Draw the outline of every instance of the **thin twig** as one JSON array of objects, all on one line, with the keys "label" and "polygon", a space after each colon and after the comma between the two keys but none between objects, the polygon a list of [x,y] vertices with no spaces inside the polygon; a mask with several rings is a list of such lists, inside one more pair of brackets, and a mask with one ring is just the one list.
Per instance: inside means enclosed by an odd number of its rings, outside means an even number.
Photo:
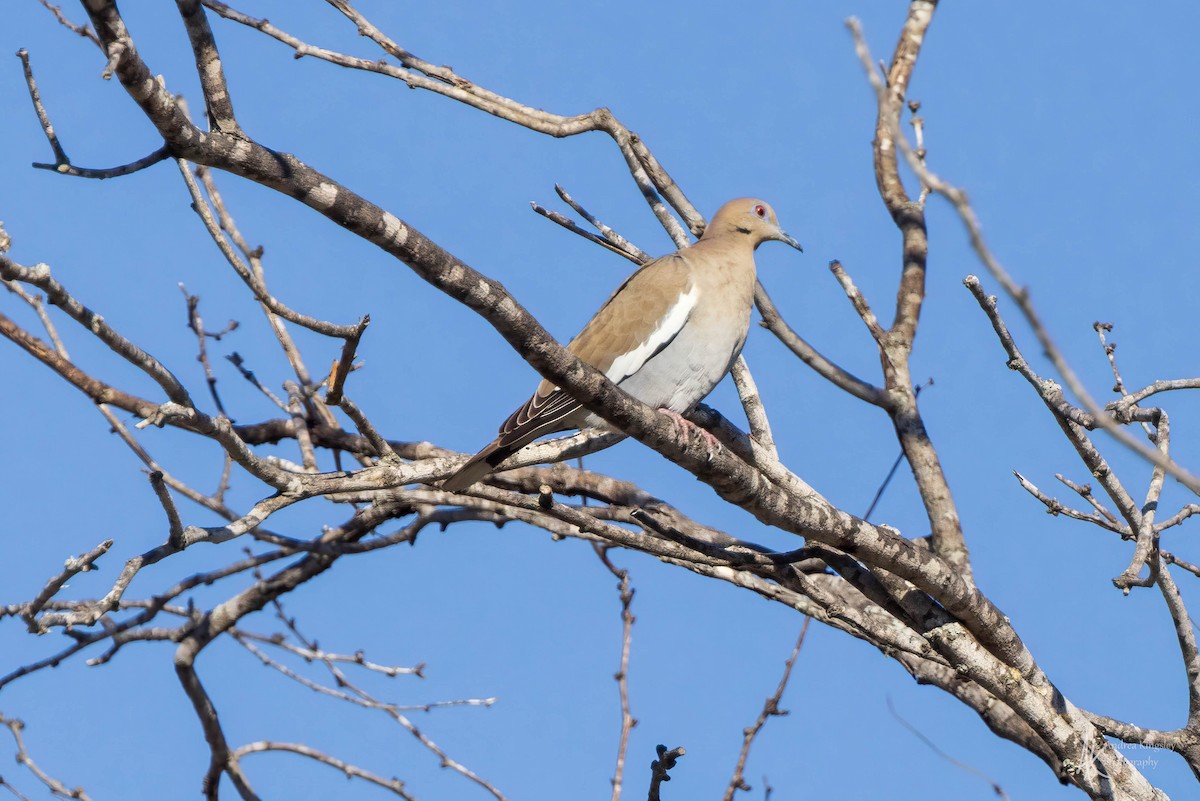
[{"label": "thin twig", "polygon": [[90,41],[98,47],[103,48],[98,37],[89,25],[79,25],[72,22],[66,17],[59,6],[52,5],[46,0],[38,0],[42,5],[55,16],[59,23],[76,34]]},{"label": "thin twig", "polygon": [[288,414],[288,407],[281,399],[259,381],[253,371],[245,367],[245,360],[236,351],[226,357],[239,371],[243,377],[253,385],[278,407],[281,410]]},{"label": "thin twig", "polygon": [[1114,411],[1118,420],[1122,418],[1123,414],[1128,414],[1129,409],[1148,397],[1163,392],[1190,389],[1200,389],[1200,378],[1185,379],[1158,380],[1143,388],[1107,405],[1105,409]]},{"label": "thin twig", "polygon": [[[32,163],[34,168],[54,171],[66,175],[100,180],[128,175],[163,161],[169,156],[169,149],[164,146],[136,161],[118,167],[98,169],[77,167],[73,165],[61,144],[43,103],[32,70],[28,51],[22,47],[17,53],[22,63],[27,86],[36,114],[55,157],[54,164]],[[66,20],[59,8],[48,4],[45,0],[40,0],[45,7],[53,12],[62,24],[99,45],[99,40],[89,28],[80,28]]]},{"label": "thin twig", "polygon": [[62,571],[47,582],[37,596],[23,609],[21,615],[32,633],[43,633],[48,628],[36,617],[43,608],[75,575],[95,569],[94,563],[110,549],[114,541],[109,538],[81,556],[67,558]]},{"label": "thin twig", "polygon": [[628,675],[632,627],[635,621],[631,608],[634,592],[631,586],[627,569],[618,568],[608,559],[608,548],[597,544],[592,544],[595,552],[603,564],[618,580],[619,599],[621,603],[622,641],[619,670],[614,677],[618,685],[621,715],[621,723],[618,750],[612,783],[612,801],[620,801],[623,785],[623,775],[630,734],[638,721],[631,715],[628,691]]},{"label": "thin twig", "polygon": [[1024,489],[1046,506],[1047,513],[1054,516],[1061,515],[1084,522],[1088,522],[1122,535],[1129,535],[1129,528],[1110,521],[1100,514],[1086,513],[1075,509],[1064,504],[1043,492],[1035,485],[1020,473],[1014,470],[1013,474]]},{"label": "thin twig", "polygon": [[881,483],[863,515],[863,520],[869,521],[877,505],[886,489],[890,484],[900,466],[903,462],[905,457],[903,451],[900,451],[885,477]]},{"label": "thin twig", "polygon": [[883,390],[866,382],[827,359],[794,331],[784,320],[762,284],[758,282],[755,289],[755,303],[762,317],[761,325],[772,333],[802,361],[824,378],[855,397],[882,408],[887,408],[887,397]]},{"label": "thin twig", "polygon": [[1200,578],[1200,566],[1183,560],[1177,557],[1173,554],[1169,552],[1160,550],[1160,555],[1165,563],[1178,566],[1197,577]]},{"label": "thin twig", "polygon": [[15,787],[4,779],[2,775],[0,775],[0,787],[6,789],[15,797],[20,801],[31,801],[33,800],[21,792]]},{"label": "thin twig", "polygon": [[[306,387],[312,386],[312,378],[284,320],[289,319],[307,328],[309,322],[319,322],[288,309],[269,292],[266,286],[262,247],[251,248],[240,232],[232,215],[226,207],[209,169],[197,166],[195,174],[200,180],[217,216],[219,230],[225,232],[249,264],[249,272],[228,247],[224,237],[215,232],[210,223],[212,215],[201,214],[202,222],[230,264],[253,292],[300,385]],[[331,417],[325,417],[326,410],[319,404],[314,406],[330,426],[334,424]],[[195,202],[199,192],[193,192],[194,182],[184,175]],[[337,326],[327,331],[317,331],[332,336],[338,335]]]},{"label": "thin twig", "polygon": [[641,264],[650,261],[652,257],[591,214],[580,204],[559,184],[555,184],[555,190],[559,197],[597,229],[607,241],[614,245],[626,254],[633,257]]},{"label": "thin twig", "polygon": [[744,782],[744,771],[750,750],[756,737],[770,717],[787,715],[788,711],[780,709],[779,705],[789,680],[794,665],[802,648],[808,628],[812,618],[806,616],[795,646],[785,665],[785,669],[776,690],[766,701],[761,712],[753,725],[743,730],[744,739],[732,777],[723,797],[723,801],[731,801],[738,790],[749,792],[752,788]]},{"label": "thin twig", "polygon": [[207,348],[207,340],[210,336],[218,340],[226,333],[236,330],[238,326],[237,321],[230,321],[224,331],[215,334],[207,332],[199,312],[200,296],[189,293],[185,285],[180,282],[179,287],[185,298],[188,318],[188,327],[196,336],[198,344],[198,354],[197,359],[202,365],[207,385],[219,413],[223,416],[228,416],[217,390],[217,380],[208,357]]},{"label": "thin twig", "polygon": [[25,745],[22,733],[25,725],[21,720],[10,718],[0,715],[0,725],[8,728],[14,739],[17,748],[16,761],[30,770],[47,788],[53,794],[63,798],[76,799],[80,801],[92,801],[82,786],[72,789],[43,771],[30,757]]},{"label": "thin twig", "polygon": [[648,801],[661,801],[660,790],[661,783],[671,781],[668,771],[674,768],[678,759],[687,753],[685,748],[679,747],[669,750],[662,744],[656,746],[657,759],[651,762],[652,775],[648,795]]},{"label": "thin twig", "polygon": [[[46,310],[43,296],[38,293],[29,292],[16,281],[1,280],[0,282],[11,292],[15,294],[32,307],[39,318],[57,354],[63,358],[69,360],[70,356],[58,333],[56,328]],[[3,231],[0,227],[0,251],[3,251]]]},{"label": "thin twig", "polygon": [[1200,512],[1200,504],[1188,504],[1172,517],[1162,522],[1155,525],[1155,529],[1160,532],[1166,529],[1180,524],[1187,519]]},{"label": "thin twig", "polygon": [[339,405],[343,394],[345,380],[351,371],[359,342],[363,334],[370,323],[370,316],[365,314],[354,327],[353,333],[345,339],[343,350],[328,379],[328,390],[326,394],[325,402],[330,405]]},{"label": "thin twig", "polygon": [[53,171],[63,175],[88,179],[101,180],[121,177],[138,172],[161,162],[170,157],[170,152],[168,148],[163,146],[143,157],[132,162],[108,168],[93,168],[79,167],[72,164],[51,164],[36,162],[31,164],[32,168]]},{"label": "thin twig", "polygon": [[979,769],[956,758],[947,753],[938,746],[922,732],[906,720],[896,711],[889,695],[886,700],[889,712],[899,723],[927,746],[938,756],[947,762],[963,771],[976,776],[988,783],[995,794],[1006,801],[1010,798],[998,782]]},{"label": "thin twig", "polygon": [[[1153,580],[1153,575],[1144,580],[1139,578],[1139,574],[1158,546],[1158,536],[1154,526],[1154,522],[1164,483],[1165,471],[1161,466],[1156,465],[1153,469],[1146,496],[1141,508],[1141,517],[1136,529],[1136,542],[1134,554],[1129,565],[1124,572],[1113,580],[1117,587],[1127,591],[1131,586],[1150,586],[1149,582]],[[1165,411],[1157,410],[1153,440],[1165,460],[1170,459],[1170,429],[1169,418]]]},{"label": "thin twig", "polygon": [[1113,514],[1095,497],[1090,484],[1085,484],[1081,485],[1074,482],[1060,473],[1056,473],[1055,478],[1066,486],[1074,491],[1087,501],[1102,516],[1111,523],[1120,528],[1120,524],[1118,518]]},{"label": "thin twig", "polygon": [[313,647],[298,647],[288,642],[280,635],[267,636],[236,629],[230,631],[238,636],[282,649],[307,661],[338,662],[357,665],[365,670],[391,677],[410,675],[424,678],[424,662],[412,667],[384,665],[367,660],[363,651],[358,651],[353,654],[341,654],[329,652]]},{"label": "thin twig", "polygon": [[310,422],[305,413],[305,406],[300,388],[293,381],[286,381],[284,387],[288,394],[288,410],[292,420],[298,446],[301,452],[303,467],[305,471],[312,473],[318,471],[317,462],[310,431]]},{"label": "thin twig", "polygon": [[[135,438],[123,421],[116,416],[108,404],[97,404],[97,409],[107,421],[112,429],[145,465],[150,472],[157,472],[162,476],[165,484],[193,502],[206,508],[231,521],[236,519],[240,516],[226,505],[220,495],[207,496],[175,478],[164,469]],[[229,466],[233,461],[227,452],[222,460],[226,466],[223,472],[222,486],[227,485]]]},{"label": "thin twig", "polygon": [[152,471],[149,476],[150,483],[168,519],[169,533],[168,541],[171,546],[181,550],[184,546],[184,532],[180,516],[175,504],[169,493],[164,481],[164,474],[160,471]]},{"label": "thin twig", "polygon": [[348,779],[358,778],[386,789],[407,801],[415,801],[415,797],[406,791],[404,782],[396,778],[386,779],[376,774],[331,756],[321,751],[302,744],[271,741],[259,741],[241,746],[232,752],[232,759],[239,760],[248,754],[272,751],[293,753],[332,767],[342,772]]},{"label": "thin twig", "polygon": [[[233,249],[222,233],[222,228],[226,228],[224,217],[219,224],[197,184],[189,163],[182,159],[176,159],[179,170],[193,203],[193,210],[197,213],[209,234],[229,264],[253,293],[258,301],[273,313],[289,321],[322,335],[344,339],[361,335],[362,322],[351,325],[341,325],[319,320],[292,310],[274,297],[261,280],[242,260]],[[211,193],[211,182],[205,182],[206,189]]]},{"label": "thin twig", "polygon": [[531,201],[530,205],[533,211],[572,232],[584,238],[632,261],[637,264],[643,264],[651,258],[639,249],[637,252],[627,251],[612,242],[581,227],[571,219],[557,212],[545,208],[535,201]]},{"label": "thin twig", "polygon": [[231,479],[233,460],[229,452],[223,454],[221,473],[217,487],[210,497],[211,501],[218,506],[224,507],[224,495],[229,488],[231,483]]},{"label": "thin twig", "polygon": [[[902,448],[895,461],[878,488],[863,516],[863,520],[869,520],[873,512],[885,491],[893,479],[899,467],[903,462],[905,458],[905,453]],[[924,384],[919,385],[914,388],[914,397],[918,397],[924,389],[933,385],[933,378],[929,378]]]},{"label": "thin twig", "polygon": [[838,260],[834,260],[829,263],[829,268],[837,280],[863,322],[875,340],[881,347],[881,353],[884,344],[885,332],[865,298]]},{"label": "thin twig", "polygon": [[338,405],[352,421],[360,434],[367,438],[380,458],[389,457],[394,458],[396,454],[389,442],[383,437],[356,404],[343,394],[339,400]]},{"label": "thin twig", "polygon": [[0,254],[0,277],[35,286],[42,290],[50,303],[56,306],[82,327],[89,331],[115,353],[145,373],[159,385],[172,402],[186,408],[192,408],[190,396],[176,377],[158,360],[113,329],[102,317],[76,299],[62,284],[52,277],[48,264],[40,263],[31,268],[19,264]]},{"label": "thin twig", "polygon": [[[290,551],[277,550],[242,560],[225,567],[188,577],[147,601],[121,601],[116,588],[104,599],[98,601],[60,602],[49,601],[46,608],[55,610],[53,620],[47,613],[41,620],[47,626],[73,626],[90,625],[114,609],[142,609],[140,613],[90,634],[75,633],[73,645],[35,662],[22,665],[0,678],[0,690],[14,681],[32,673],[57,666],[70,657],[96,643],[120,637],[149,622],[161,611],[171,611],[168,602],[195,587],[210,585],[222,579],[288,556]],[[23,607],[19,605],[15,607],[0,607],[0,617],[9,614],[19,614]]]},{"label": "thin twig", "polygon": [[69,158],[60,143],[51,121],[42,103],[39,91],[33,74],[28,51],[23,47],[17,51],[17,56],[21,60],[28,89],[38,119],[45,135],[55,155],[56,165],[69,165]]},{"label": "thin twig", "polygon": [[[1115,342],[1108,342],[1106,334],[1112,331],[1115,326],[1111,323],[1096,321],[1092,325],[1098,336],[1099,342],[1107,358],[1114,377],[1114,392],[1124,397],[1128,396],[1116,359],[1115,352],[1117,346]],[[1154,438],[1153,430],[1149,423],[1142,421],[1141,426],[1148,437]],[[1127,412],[1134,404],[1130,403],[1123,408]],[[1105,408],[1110,409],[1111,404]]]},{"label": "thin twig", "polygon": [[1189,707],[1187,729],[1194,731],[1200,723],[1200,649],[1197,644],[1196,633],[1192,619],[1166,564],[1160,564],[1156,572],[1156,581],[1171,616],[1180,650],[1188,688]]},{"label": "thin twig", "polygon": [[1086,434],[1086,430],[1094,424],[1092,416],[1076,408],[1066,401],[1061,388],[1056,382],[1044,380],[1036,373],[1022,355],[1011,333],[999,313],[995,296],[986,296],[978,279],[972,275],[965,278],[964,283],[988,318],[1008,358],[1007,366],[1021,375],[1053,413],[1060,426],[1084,459],[1085,463],[1116,505],[1122,517],[1134,528],[1141,515],[1137,505],[1115,476]]},{"label": "thin twig", "polygon": [[[423,746],[439,758],[443,767],[451,769],[488,791],[498,801],[507,801],[504,795],[492,784],[453,759],[411,721],[403,712],[415,708],[401,706],[380,701],[354,685],[329,661],[321,660],[331,672],[340,687],[346,687],[345,691],[334,689],[302,676],[269,657],[245,639],[235,637],[240,644],[258,658],[261,662],[313,691],[365,708],[378,710],[386,714],[418,740]],[[276,604],[277,616],[311,650],[318,650],[299,633],[295,626],[295,621],[283,614],[282,607]],[[494,698],[482,699],[464,699],[453,703],[457,705],[489,706],[495,702]],[[421,706],[414,709],[425,710],[432,707]]]}]

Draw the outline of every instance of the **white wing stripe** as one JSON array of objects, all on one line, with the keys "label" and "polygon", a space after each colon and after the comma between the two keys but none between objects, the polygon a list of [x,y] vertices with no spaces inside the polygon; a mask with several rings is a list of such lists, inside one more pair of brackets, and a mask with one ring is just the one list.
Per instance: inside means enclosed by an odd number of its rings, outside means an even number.
[{"label": "white wing stripe", "polygon": [[693,284],[686,293],[680,296],[676,303],[670,308],[659,324],[643,343],[634,349],[616,358],[606,372],[606,377],[614,383],[619,383],[635,373],[666,343],[670,341],[680,332],[698,301],[699,289]]}]

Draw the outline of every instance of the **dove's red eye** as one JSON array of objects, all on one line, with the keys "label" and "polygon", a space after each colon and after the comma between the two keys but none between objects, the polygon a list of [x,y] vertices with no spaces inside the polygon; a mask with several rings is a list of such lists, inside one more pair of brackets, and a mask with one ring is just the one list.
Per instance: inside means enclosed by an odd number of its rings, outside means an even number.
[{"label": "dove's red eye", "polygon": [[765,218],[766,214],[766,208],[762,205],[756,205],[754,208],[754,213],[760,218]]}]

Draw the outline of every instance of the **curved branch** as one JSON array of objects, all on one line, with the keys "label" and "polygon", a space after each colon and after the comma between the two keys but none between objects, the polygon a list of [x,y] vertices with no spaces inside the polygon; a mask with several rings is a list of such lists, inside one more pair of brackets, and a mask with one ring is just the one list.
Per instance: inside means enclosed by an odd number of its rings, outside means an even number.
[{"label": "curved branch", "polygon": [[755,289],[755,303],[762,317],[761,325],[772,333],[802,361],[824,378],[850,394],[875,406],[887,407],[887,396],[883,390],[860,379],[826,358],[804,340],[785,322],[763,285],[759,281]]}]

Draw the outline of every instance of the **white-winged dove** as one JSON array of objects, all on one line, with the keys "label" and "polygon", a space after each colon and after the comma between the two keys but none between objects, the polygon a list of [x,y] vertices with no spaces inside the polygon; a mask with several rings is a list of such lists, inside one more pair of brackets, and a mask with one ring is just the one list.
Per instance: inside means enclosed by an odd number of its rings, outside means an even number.
[{"label": "white-winged dove", "polygon": [[[697,243],[645,264],[620,286],[567,348],[641,402],[677,416],[690,410],[720,382],[739,355],[747,335],[756,279],[753,251],[766,240],[782,241],[801,251],[800,244],[780,228],[774,210],[762,200],[744,198],[730,201],[719,209]],[[607,424],[568,394],[544,379],[532,397],[503,423],[496,438],[443,483],[441,488],[455,492],[476,483],[525,445],[545,435],[566,430]]]}]

